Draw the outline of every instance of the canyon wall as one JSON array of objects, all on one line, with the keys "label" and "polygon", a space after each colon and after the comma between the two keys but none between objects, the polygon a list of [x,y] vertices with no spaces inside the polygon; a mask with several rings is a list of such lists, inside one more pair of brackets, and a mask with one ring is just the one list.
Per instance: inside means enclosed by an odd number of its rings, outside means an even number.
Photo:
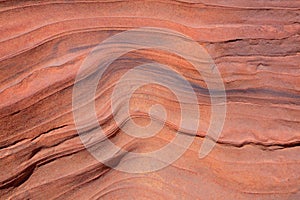
[{"label": "canyon wall", "polygon": [[[300,199],[300,44],[300,0],[273,1],[269,0],[228,0],[158,0],[62,1],[58,0],[34,1],[0,1],[0,160],[0,199],[281,199]],[[74,117],[74,86],[78,72],[94,48],[107,39],[130,30],[141,27],[153,27],[164,30],[172,30],[186,36],[207,51],[222,78],[226,95],[226,116],[222,130],[217,138],[206,137],[212,117],[212,107],[211,94],[204,77],[194,66],[183,57],[162,49],[142,48],[124,53],[110,64],[99,82],[93,99],[96,116],[106,138],[95,138],[88,148],[98,148],[99,153],[107,151],[100,145],[107,139],[126,152],[111,154],[104,163],[100,162],[87,147],[79,136]],[[180,124],[182,110],[176,94],[168,88],[154,83],[142,86],[135,90],[129,101],[129,116],[119,112],[126,102],[126,87],[130,87],[130,81],[122,84],[121,93],[117,96],[115,114],[112,108],[111,99],[115,86],[125,73],[137,66],[155,62],[170,67],[189,82],[197,99],[195,104],[186,106],[189,113],[193,113],[195,106],[199,108],[198,129],[192,133],[181,129]],[[130,160],[127,156],[128,152],[150,152],[161,148],[173,141],[177,134],[186,139],[193,138],[191,145],[187,146],[182,156],[162,169],[143,173],[130,173],[115,169]],[[179,89],[184,98],[188,99],[191,95],[174,76],[165,76],[161,71],[151,68],[143,71],[153,77],[161,77],[162,81]],[[163,127],[151,137],[139,138],[126,134],[125,129],[135,133],[136,125],[143,126],[149,124],[152,119],[152,124]],[[154,120],[148,110],[157,103],[165,108],[166,118],[164,123],[159,114]],[[213,142],[214,148],[203,158],[199,158],[199,151],[205,140]],[[83,134],[93,134],[93,125],[88,124]],[[135,80],[148,79],[141,69]],[[81,79],[92,80],[96,70]],[[114,47],[110,55],[119,49]],[[115,121],[119,115],[120,125]],[[129,124],[129,117],[135,122]],[[175,47],[181,47],[179,41]]]}]

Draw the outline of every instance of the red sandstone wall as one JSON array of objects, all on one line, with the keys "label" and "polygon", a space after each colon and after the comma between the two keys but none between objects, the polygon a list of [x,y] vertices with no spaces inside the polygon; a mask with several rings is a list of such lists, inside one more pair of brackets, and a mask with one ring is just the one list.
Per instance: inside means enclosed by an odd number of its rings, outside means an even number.
[{"label": "red sandstone wall", "polygon": [[[0,199],[185,199],[300,199],[300,145],[300,0],[273,1],[269,0],[228,0],[188,0],[94,1],[0,1],[0,170]],[[148,139],[129,139],[113,120],[108,102],[115,82],[128,70],[139,64],[156,61],[176,69],[194,85],[200,111],[200,125],[193,143],[179,159],[163,169],[149,173],[136,174],[121,172],[98,162],[85,148],[78,136],[72,111],[72,93],[74,81],[78,70],[91,50],[102,41],[118,33],[138,27],[152,27],[165,28],[177,31],[191,38],[208,51],[223,79],[227,97],[227,110],[225,124],[213,150],[205,157],[201,159],[197,155],[203,142],[209,125],[211,104],[209,94],[196,87],[207,88],[204,81],[187,61],[173,54],[155,49],[141,50],[128,53],[114,62],[105,76],[105,81],[97,91],[96,102],[97,117],[112,141],[126,150],[135,152],[152,151],[169,143],[178,129],[178,124],[166,123],[158,134]],[[155,103],[161,103],[169,113],[168,117],[178,122],[180,115],[174,94],[164,88],[150,84],[139,89],[131,101],[131,115],[137,123],[142,125],[149,122],[148,108]],[[110,160],[117,164],[126,159],[126,155],[112,155]],[[157,72],[153,71],[153,76],[158,76]]]}]

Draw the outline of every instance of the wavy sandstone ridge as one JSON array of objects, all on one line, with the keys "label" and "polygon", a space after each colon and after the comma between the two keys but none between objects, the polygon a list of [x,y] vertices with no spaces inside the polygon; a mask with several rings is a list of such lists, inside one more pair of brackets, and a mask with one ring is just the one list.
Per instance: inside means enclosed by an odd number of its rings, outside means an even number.
[{"label": "wavy sandstone ridge", "polygon": [[[300,0],[276,1],[208,0],[144,0],[136,1],[116,0],[66,1],[0,1],[0,8],[0,105],[0,199],[171,199],[290,199],[295,200],[300,198],[300,46]],[[199,130],[195,133],[181,132],[186,137],[195,137],[193,142],[181,158],[164,169],[152,173],[133,174],[117,171],[97,161],[85,148],[77,134],[72,111],[72,92],[77,71],[90,51],[102,41],[118,33],[138,27],[151,27],[166,28],[177,31],[190,37],[204,47],[212,57],[223,78],[227,97],[227,113],[224,128],[213,150],[204,159],[199,159],[198,153],[209,127],[211,104],[206,83],[189,62],[177,55],[156,49],[143,49],[127,53],[112,63],[99,83],[95,98],[95,106],[99,123],[112,142],[125,150],[133,152],[147,152],[159,149],[170,142],[179,128],[180,115],[178,102],[173,93],[166,88],[153,84],[139,88],[130,99],[130,115],[138,125],[146,125],[149,121],[148,109],[159,102],[166,109],[167,119],[162,130],[151,138],[140,139],[127,136],[115,122],[110,103],[110,99],[115,85],[124,73],[138,65],[151,62],[159,62],[176,70],[191,83],[197,96],[200,113]],[[116,165],[128,162],[125,155],[114,154],[108,160]],[[165,81],[181,88],[174,77],[165,77]],[[128,116],[121,116],[123,126],[128,126]],[[117,106],[122,107],[125,100],[121,94]],[[160,76],[160,71],[150,70],[154,77]],[[92,145],[101,145],[101,138]],[[162,123],[159,115],[155,123]],[[189,97],[190,93],[182,93]]]}]

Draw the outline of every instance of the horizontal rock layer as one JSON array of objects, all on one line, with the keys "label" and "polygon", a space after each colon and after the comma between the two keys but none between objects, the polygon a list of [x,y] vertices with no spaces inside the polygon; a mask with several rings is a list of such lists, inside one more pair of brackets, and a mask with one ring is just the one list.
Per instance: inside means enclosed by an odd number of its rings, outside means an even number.
[{"label": "horizontal rock layer", "polygon": [[[292,0],[280,1],[207,0],[101,1],[0,1],[0,21],[2,33],[0,39],[0,199],[7,199],[209,199],[300,199],[300,66],[300,2]],[[167,28],[181,33],[191,38],[208,51],[221,75],[226,89],[227,109],[225,124],[213,150],[206,157],[199,159],[198,153],[207,133],[211,117],[211,102],[205,81],[188,61],[181,57],[158,49],[140,49],[123,55],[112,63],[100,82],[96,91],[95,104],[98,120],[104,131],[115,144],[130,152],[146,152],[161,148],[172,140],[179,128],[180,106],[172,91],[154,84],[141,87],[135,92],[130,101],[130,115],[136,123],[144,125],[150,122],[148,111],[152,104],[162,104],[168,115],[162,130],[153,137],[145,139],[129,137],[115,122],[110,103],[110,99],[115,85],[125,72],[141,64],[157,62],[168,66],[184,76],[192,85],[197,97],[200,114],[199,128],[196,133],[180,133],[187,137],[195,137],[193,143],[179,159],[165,168],[151,173],[133,174],[118,171],[99,162],[87,151],[78,135],[73,116],[72,95],[76,74],[89,54],[98,44],[116,34],[139,27]],[[121,164],[126,162],[126,155],[111,155],[110,161]],[[125,100],[121,95],[117,105],[122,106]],[[125,115],[122,119],[124,127],[129,124]],[[177,81],[170,78],[165,80],[175,85]],[[159,76],[160,72],[152,70],[153,77]],[[102,142],[96,141],[95,147]],[[155,123],[162,123],[160,118]]]}]

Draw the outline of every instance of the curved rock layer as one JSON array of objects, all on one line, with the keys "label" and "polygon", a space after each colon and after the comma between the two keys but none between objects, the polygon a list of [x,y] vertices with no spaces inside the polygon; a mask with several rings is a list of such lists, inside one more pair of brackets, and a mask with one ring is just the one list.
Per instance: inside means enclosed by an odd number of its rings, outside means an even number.
[{"label": "curved rock layer", "polygon": [[[0,1],[0,158],[0,199],[271,199],[300,199],[300,47],[300,0],[277,1],[211,0],[146,0],[134,1],[118,0],[104,1],[100,0],[80,1],[21,1]],[[146,139],[130,137],[115,123],[110,103],[110,99],[115,85],[124,73],[138,65],[151,62],[156,62],[167,65],[185,77],[191,84],[197,96],[200,113],[199,130],[195,133],[181,132],[186,137],[195,137],[193,143],[179,159],[165,168],[151,173],[136,174],[121,172],[98,162],[85,148],[77,133],[72,110],[72,92],[77,71],[91,50],[104,40],[118,33],[138,27],[154,27],[171,29],[187,35],[204,47],[212,57],[223,79],[227,97],[227,113],[223,130],[210,154],[200,160],[198,153],[207,133],[211,117],[211,102],[206,83],[191,64],[181,57],[158,49],[141,49],[127,53],[112,63],[99,83],[95,98],[95,106],[99,124],[113,143],[130,152],[149,152],[163,147],[174,138],[179,128],[180,116],[180,106],[173,92],[154,83],[138,88],[130,99],[130,116],[122,116],[122,126],[128,126],[128,117],[133,118],[136,123],[143,126],[150,122],[148,109],[155,104],[161,104],[166,110],[167,118],[161,130],[154,136]],[[125,154],[114,154],[107,160],[119,165],[127,162]],[[175,79],[166,77],[165,81],[181,87]],[[118,103],[119,108],[123,106],[125,99],[121,94]],[[159,76],[160,72],[152,70],[153,77]],[[155,123],[163,124],[159,115]],[[96,140],[94,146],[100,145],[102,140]]]}]

